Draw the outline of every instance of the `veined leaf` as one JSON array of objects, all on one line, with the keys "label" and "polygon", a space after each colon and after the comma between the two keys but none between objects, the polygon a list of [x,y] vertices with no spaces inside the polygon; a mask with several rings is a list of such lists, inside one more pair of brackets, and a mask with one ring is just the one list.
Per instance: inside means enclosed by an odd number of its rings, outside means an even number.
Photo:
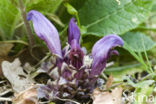
[{"label": "veined leaf", "polygon": [[81,24],[87,27],[87,33],[85,34],[91,34],[99,36],[102,36],[113,33],[119,34],[119,35],[130,30],[131,29],[135,28],[142,22],[146,19],[152,6],[152,1],[154,0],[120,0],[120,6],[119,3],[115,0],[87,0],[83,6],[79,11],[79,15]]},{"label": "veined leaf", "polygon": [[27,11],[34,9],[35,10],[39,10],[37,11],[52,13],[56,11],[56,10],[63,0],[30,0],[30,4],[29,2],[27,6]]},{"label": "veined leaf", "polygon": [[[129,32],[125,34],[121,37],[124,39],[124,40],[133,51],[138,52],[143,52],[145,48],[145,51],[149,50],[155,46],[156,46],[156,43],[147,36],[145,34],[138,32]],[[128,48],[124,46],[125,50],[126,49]]]}]

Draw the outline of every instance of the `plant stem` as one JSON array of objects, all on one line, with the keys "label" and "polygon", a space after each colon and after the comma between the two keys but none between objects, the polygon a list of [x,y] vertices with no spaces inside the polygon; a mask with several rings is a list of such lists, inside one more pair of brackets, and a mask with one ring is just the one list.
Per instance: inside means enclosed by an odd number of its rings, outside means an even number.
[{"label": "plant stem", "polygon": [[23,0],[19,0],[19,5],[22,17],[23,18],[24,24],[26,28],[27,35],[29,43],[30,50],[34,45],[35,43],[34,44],[34,40],[33,36],[32,31],[28,22],[26,19],[26,15],[25,8],[23,2]]},{"label": "plant stem", "polygon": [[34,67],[37,67],[38,66],[43,62],[49,57],[51,56],[51,53],[49,51],[46,56],[39,61]]},{"label": "plant stem", "polygon": [[107,80],[108,78],[104,73],[103,71],[101,74],[103,78]]},{"label": "plant stem", "polygon": [[[77,22],[77,24],[81,32],[81,26],[79,18],[78,13],[75,15]],[[80,43],[83,43],[83,38],[82,34],[83,36],[82,32],[80,38]]]},{"label": "plant stem", "polygon": [[143,58],[141,58],[129,47],[125,41],[124,40],[124,45],[125,45],[127,50],[140,62],[145,68],[148,73],[152,73],[148,70],[148,66],[145,64],[144,60],[141,59]]},{"label": "plant stem", "polygon": [[145,49],[144,40],[142,35],[141,39],[142,37],[142,43],[144,51],[145,57],[149,67],[150,70],[153,74],[153,71],[149,60],[148,57],[147,53]]},{"label": "plant stem", "polygon": [[68,25],[65,25],[64,29],[59,33],[60,36],[64,34],[67,30],[68,29]]},{"label": "plant stem", "polygon": [[0,101],[13,101],[11,100],[13,99],[9,98],[0,97]]},{"label": "plant stem", "polygon": [[80,21],[78,16],[78,12],[76,15],[77,23],[80,29],[81,24],[80,26]]},{"label": "plant stem", "polygon": [[24,41],[20,40],[8,40],[6,41],[0,41],[0,43],[18,43],[26,45],[28,45],[28,43]]}]

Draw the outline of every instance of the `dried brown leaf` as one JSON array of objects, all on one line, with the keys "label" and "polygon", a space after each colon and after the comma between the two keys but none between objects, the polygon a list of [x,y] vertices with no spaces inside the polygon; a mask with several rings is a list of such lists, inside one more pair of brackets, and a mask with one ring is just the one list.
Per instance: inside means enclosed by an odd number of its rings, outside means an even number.
[{"label": "dried brown leaf", "polygon": [[98,89],[95,89],[93,92],[93,97],[92,95],[93,100],[93,104],[121,104],[122,90],[122,88],[120,87],[118,88],[117,86],[116,88],[111,91],[113,92],[106,91],[108,92],[102,92]]},{"label": "dried brown leaf", "polygon": [[36,91],[37,86],[33,86],[21,92],[14,96],[16,97],[13,99],[13,104],[39,104],[37,98],[37,89]]},{"label": "dried brown leaf", "polygon": [[[8,57],[8,54],[13,46],[13,44],[7,43],[1,43],[0,41],[0,50],[1,48],[0,53],[0,64],[1,66],[2,61],[6,60],[10,60],[12,58]],[[0,76],[1,78],[3,75],[1,67],[0,65]]]},{"label": "dried brown leaf", "polygon": [[0,43],[0,50],[1,48],[0,55],[2,57],[7,56],[13,46],[13,44],[7,43]]},{"label": "dried brown leaf", "polygon": [[112,85],[113,81],[113,77],[112,73],[111,73],[106,83],[106,89],[110,88]]}]

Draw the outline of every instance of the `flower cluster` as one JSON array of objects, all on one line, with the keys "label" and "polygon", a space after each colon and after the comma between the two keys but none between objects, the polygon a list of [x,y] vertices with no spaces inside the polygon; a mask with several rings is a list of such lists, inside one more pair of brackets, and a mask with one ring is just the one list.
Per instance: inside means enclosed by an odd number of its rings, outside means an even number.
[{"label": "flower cluster", "polygon": [[37,11],[33,10],[31,10],[27,15],[27,20],[32,20],[35,33],[40,39],[44,40],[51,53],[56,56],[55,60],[54,60],[49,63],[44,63],[43,68],[53,80],[49,80],[46,85],[41,85],[39,89],[38,90],[38,95],[39,97],[43,97],[49,100],[56,101],[56,103],[60,99],[74,99],[80,102],[84,102],[88,100],[92,91],[96,88],[96,84],[98,77],[102,71],[103,71],[106,66],[106,61],[107,63],[108,58],[114,54],[117,55],[118,53],[114,48],[114,47],[119,46],[123,46],[123,40],[118,36],[113,34],[107,35],[95,43],[92,49],[92,51],[91,56],[86,55],[80,46],[80,31],[78,27],[75,22],[75,19],[73,18],[70,20],[68,28],[68,44],[62,51],[58,32],[54,25],[50,22],[47,18]]}]

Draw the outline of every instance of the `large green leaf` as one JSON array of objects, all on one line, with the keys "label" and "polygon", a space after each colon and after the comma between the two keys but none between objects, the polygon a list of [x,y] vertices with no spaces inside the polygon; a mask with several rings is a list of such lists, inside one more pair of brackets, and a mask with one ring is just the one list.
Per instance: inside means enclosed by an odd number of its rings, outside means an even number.
[{"label": "large green leaf", "polygon": [[120,6],[116,0],[87,0],[83,6],[79,11],[79,15],[80,19],[82,25],[86,26],[87,30],[87,33],[85,34],[91,34],[101,36],[112,33],[121,34],[130,30],[131,29],[135,28],[135,27],[146,19],[152,6],[152,0],[120,0]]},{"label": "large green leaf", "polygon": [[30,3],[27,3],[27,11],[32,10],[32,9],[44,12],[47,12],[52,13],[56,11],[56,10],[63,0],[30,0]]},{"label": "large green leaf", "polygon": [[[155,46],[156,44],[156,43],[147,36],[145,34],[138,32],[129,32],[123,35],[122,36],[123,39],[133,51],[138,52],[143,52],[145,49],[145,51],[149,50]],[[123,47],[126,48],[128,47]]]},{"label": "large green leaf", "polygon": [[11,38],[14,32],[14,29],[18,20],[19,16],[20,16],[18,11],[16,7],[11,1],[12,0],[0,0],[0,34],[1,38],[6,39]]}]

